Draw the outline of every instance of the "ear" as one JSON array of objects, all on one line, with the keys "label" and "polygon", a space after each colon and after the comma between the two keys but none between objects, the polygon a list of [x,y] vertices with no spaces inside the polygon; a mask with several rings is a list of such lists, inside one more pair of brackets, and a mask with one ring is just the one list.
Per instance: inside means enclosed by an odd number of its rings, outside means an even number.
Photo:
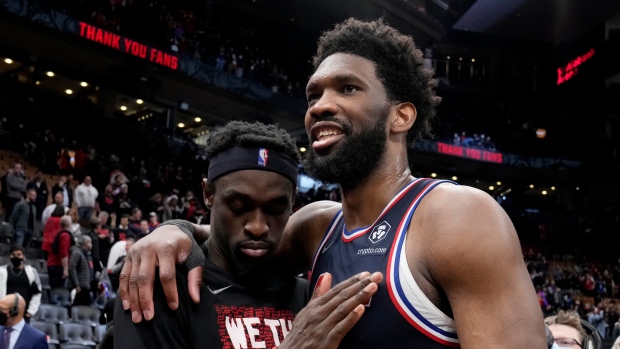
[{"label": "ear", "polygon": [[412,103],[408,102],[404,102],[398,104],[393,107],[395,112],[393,116],[392,121],[390,125],[390,131],[395,134],[402,133],[406,133],[410,130],[414,123],[416,119],[417,115],[417,109]]},{"label": "ear", "polygon": [[203,178],[202,182],[203,196],[204,201],[207,208],[207,209],[211,210],[211,209],[213,202],[213,192],[210,188],[208,184],[208,180],[207,178]]}]

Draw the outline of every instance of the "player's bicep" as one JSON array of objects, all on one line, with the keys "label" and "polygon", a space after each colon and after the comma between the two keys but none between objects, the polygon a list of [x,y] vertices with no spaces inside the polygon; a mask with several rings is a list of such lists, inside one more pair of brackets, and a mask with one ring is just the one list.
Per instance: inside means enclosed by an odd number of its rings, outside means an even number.
[{"label": "player's bicep", "polygon": [[438,233],[441,244],[435,245],[431,274],[445,293],[452,309],[460,342],[462,348],[494,347],[513,348],[544,348],[545,342],[543,320],[532,283],[522,258],[519,240],[510,220],[503,210],[489,197],[474,195],[468,197],[468,204],[460,208],[453,208],[452,214],[458,219],[449,221],[443,226],[447,230]]}]

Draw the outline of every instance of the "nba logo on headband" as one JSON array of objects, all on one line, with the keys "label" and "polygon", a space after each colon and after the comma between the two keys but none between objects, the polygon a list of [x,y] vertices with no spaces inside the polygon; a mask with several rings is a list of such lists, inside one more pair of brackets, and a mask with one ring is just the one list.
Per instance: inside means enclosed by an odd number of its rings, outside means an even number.
[{"label": "nba logo on headband", "polygon": [[265,168],[268,164],[268,150],[264,148],[260,148],[258,154],[258,165],[261,166],[265,166]]}]

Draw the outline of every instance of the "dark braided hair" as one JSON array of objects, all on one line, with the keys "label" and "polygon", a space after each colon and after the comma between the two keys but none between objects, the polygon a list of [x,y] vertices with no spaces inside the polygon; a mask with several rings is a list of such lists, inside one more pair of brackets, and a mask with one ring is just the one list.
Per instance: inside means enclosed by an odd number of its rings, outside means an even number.
[{"label": "dark braided hair", "polygon": [[418,140],[425,136],[431,136],[432,127],[430,122],[436,113],[435,109],[442,99],[434,93],[438,83],[433,77],[433,70],[424,66],[423,53],[416,47],[412,38],[402,34],[379,19],[371,22],[364,22],[350,17],[345,21],[335,26],[333,30],[325,32],[319,39],[317,52],[313,59],[313,64],[315,71],[328,56],[337,53],[346,53],[356,55],[374,62],[377,76],[384,86],[391,101],[396,102],[411,102],[417,108],[417,118],[414,126],[410,129],[407,137],[410,142]]}]

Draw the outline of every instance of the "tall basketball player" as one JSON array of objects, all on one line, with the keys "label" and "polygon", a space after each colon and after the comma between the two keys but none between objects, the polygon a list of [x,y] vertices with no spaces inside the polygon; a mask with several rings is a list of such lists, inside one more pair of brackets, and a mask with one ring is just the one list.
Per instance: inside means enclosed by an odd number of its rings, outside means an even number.
[{"label": "tall basketball player", "polygon": [[[448,182],[413,177],[408,166],[407,146],[430,132],[430,121],[440,100],[433,91],[436,83],[430,70],[425,68],[421,51],[416,48],[412,39],[380,21],[366,22],[349,19],[321,36],[313,62],[315,70],[307,85],[308,108],[305,123],[311,145],[305,166],[311,175],[323,181],[341,184],[342,203],[318,202],[306,206],[294,214],[288,222],[280,251],[290,265],[312,268],[311,288],[322,274],[329,271],[337,283],[361,271],[381,271],[386,276],[363,316],[342,341],[341,348],[503,348],[546,348],[544,324],[533,286],[523,261],[518,237],[508,216],[490,196],[478,190]],[[171,243],[178,247],[169,254],[157,254],[158,248],[146,248],[147,244],[137,244],[129,257],[135,260],[156,254],[160,266],[169,266],[188,254],[189,238],[174,226],[148,236],[153,247],[159,237],[160,246]],[[125,281],[120,295],[132,309],[149,308],[148,296],[152,286],[127,282],[130,271],[125,269]],[[164,284],[169,299],[176,299],[176,287]],[[147,276],[151,281],[155,272],[152,266]],[[293,326],[306,326],[303,322],[296,322]],[[133,301],[129,304],[129,290]]]}]

